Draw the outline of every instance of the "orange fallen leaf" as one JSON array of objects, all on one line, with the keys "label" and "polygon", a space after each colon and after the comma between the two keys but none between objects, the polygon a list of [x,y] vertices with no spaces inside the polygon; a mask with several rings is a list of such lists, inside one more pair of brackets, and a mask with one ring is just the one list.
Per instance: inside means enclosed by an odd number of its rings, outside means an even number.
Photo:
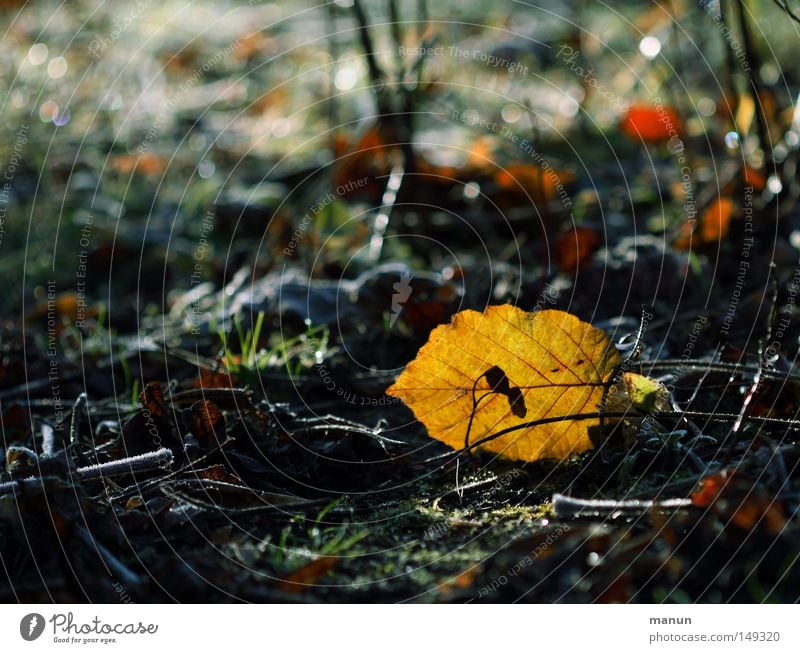
[{"label": "orange fallen leaf", "polygon": [[660,107],[643,104],[638,104],[631,107],[627,112],[621,123],[621,130],[631,138],[637,141],[641,140],[650,143],[663,143],[669,141],[675,134],[680,135],[683,129],[682,122],[675,111],[668,107]]},{"label": "orange fallen leaf", "polygon": [[767,184],[767,179],[758,171],[750,167],[745,165],[742,170],[742,179],[745,185],[752,187],[754,190],[759,191],[763,190]]},{"label": "orange fallen leaf", "polygon": [[99,309],[97,305],[86,305],[84,297],[71,290],[57,294],[54,299],[50,298],[39,301],[25,316],[26,323],[31,324],[38,322],[46,322],[51,318],[55,318],[55,330],[59,335],[67,324],[79,325],[87,318],[93,318],[98,315]]},{"label": "orange fallen leaf", "polygon": [[700,225],[700,238],[702,242],[706,244],[715,243],[722,239],[727,235],[734,210],[734,202],[729,198],[723,197],[714,201],[702,214]]},{"label": "orange fallen leaf", "polygon": [[470,147],[467,161],[467,165],[478,170],[485,170],[489,165],[493,165],[494,159],[494,140],[488,136],[483,136],[476,139]]},{"label": "orange fallen leaf", "polygon": [[145,175],[155,175],[163,173],[167,165],[167,160],[159,155],[146,153],[137,155],[127,154],[121,155],[114,157],[111,161],[111,167],[117,172],[124,174],[128,174],[134,171]]},{"label": "orange fallen leaf", "polygon": [[322,556],[306,564],[278,581],[278,587],[283,591],[289,593],[299,593],[313,585],[320,579],[327,574],[335,567],[338,562],[338,557],[332,556]]},{"label": "orange fallen leaf", "polygon": [[731,481],[733,477],[733,473],[728,470],[723,470],[714,474],[704,477],[699,483],[697,488],[693,491],[691,496],[693,505],[697,507],[708,507],[712,505]]},{"label": "orange fallen leaf", "polygon": [[345,148],[343,152],[337,154],[337,158],[333,166],[334,172],[334,182],[337,186],[353,180],[374,175],[378,172],[387,170],[389,166],[389,150],[393,147],[382,132],[380,125],[376,123],[368,129],[354,145]]},{"label": "orange fallen leaf", "polygon": [[525,164],[510,164],[496,174],[495,179],[499,187],[504,190],[521,192],[523,191],[535,200],[553,200],[563,187],[572,180],[572,175],[567,172],[544,168],[536,164]]},{"label": "orange fallen leaf", "polygon": [[249,104],[247,111],[252,114],[262,115],[272,110],[278,111],[287,104],[288,96],[288,90],[282,86],[266,89]]},{"label": "orange fallen leaf", "polygon": [[700,483],[691,496],[692,504],[697,507],[712,510],[723,520],[744,530],[750,531],[759,526],[763,527],[772,535],[779,535],[786,526],[786,518],[783,503],[776,498],[767,495],[749,479],[737,472],[725,469],[701,479]]},{"label": "orange fallen leaf", "polygon": [[246,35],[238,39],[233,43],[233,55],[237,58],[243,60],[247,60],[255,56],[273,52],[275,47],[274,41],[263,32],[257,31]]},{"label": "orange fallen leaf", "polygon": [[445,595],[449,595],[459,590],[463,590],[471,588],[481,568],[478,564],[464,570],[445,582],[437,588],[439,593]]},{"label": "orange fallen leaf", "polygon": [[[596,412],[603,397],[605,384],[620,361],[619,355],[604,332],[568,313],[551,310],[529,313],[509,305],[488,307],[484,313],[468,310],[456,314],[450,324],[436,327],[426,344],[386,394],[403,400],[426,427],[430,436],[456,449],[463,446],[472,414],[470,443],[502,430],[539,420],[564,417],[561,421],[523,427],[481,444],[479,448],[516,460],[563,459],[592,448],[591,429],[599,426],[599,418],[573,420],[570,415]],[[474,411],[474,398],[479,401]]]},{"label": "orange fallen leaf", "polygon": [[693,223],[685,222],[681,226],[672,244],[675,249],[682,251],[687,251],[691,249],[693,244],[697,246],[696,238],[694,234],[695,226]]},{"label": "orange fallen leaf", "polygon": [[716,244],[727,236],[730,226],[730,222],[735,210],[735,204],[730,198],[721,197],[711,203],[702,213],[698,224],[685,223],[673,244],[674,248],[685,251],[693,246]]},{"label": "orange fallen leaf", "polygon": [[600,234],[593,228],[581,226],[577,226],[569,229],[560,235],[557,239],[555,245],[556,260],[560,269],[566,273],[575,275],[581,265],[585,264],[600,245],[601,241]]}]

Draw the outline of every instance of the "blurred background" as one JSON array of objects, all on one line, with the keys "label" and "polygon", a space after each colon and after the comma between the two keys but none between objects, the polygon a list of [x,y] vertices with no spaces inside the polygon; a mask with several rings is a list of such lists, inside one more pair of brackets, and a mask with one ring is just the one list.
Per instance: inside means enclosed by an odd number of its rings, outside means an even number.
[{"label": "blurred background", "polygon": [[[792,168],[781,170],[797,143],[793,108],[797,90],[796,67],[791,65],[799,27],[776,2],[755,0],[742,4],[680,0],[624,3],[548,2],[338,1],[316,5],[298,2],[50,2],[5,0],[0,9],[2,217],[0,272],[7,288],[0,299],[3,315],[19,319],[45,298],[48,280],[55,280],[67,320],[80,299],[94,316],[110,317],[111,328],[134,329],[138,315],[168,313],[182,294],[206,283],[222,288],[240,268],[259,276],[287,266],[313,278],[353,279],[377,262],[401,260],[414,267],[453,276],[507,262],[513,269],[503,288],[484,288],[476,295],[533,304],[544,284],[598,248],[611,248],[633,231],[679,247],[685,223],[724,187],[728,164],[757,177],[764,200],[797,187]],[[391,169],[402,171],[399,196],[379,252],[374,251],[375,223]],[[519,275],[539,279],[529,296]],[[567,255],[557,239],[568,231]],[[608,307],[607,315],[626,311],[626,305]],[[561,289],[581,285],[569,275]]]}]

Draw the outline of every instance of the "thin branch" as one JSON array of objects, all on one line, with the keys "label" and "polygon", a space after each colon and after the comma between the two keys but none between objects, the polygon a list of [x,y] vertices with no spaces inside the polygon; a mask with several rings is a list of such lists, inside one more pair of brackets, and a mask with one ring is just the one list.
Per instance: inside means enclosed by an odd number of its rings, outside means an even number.
[{"label": "thin branch", "polygon": [[388,106],[383,88],[384,81],[384,74],[379,65],[377,60],[369,27],[369,22],[360,0],[354,0],[353,5],[353,11],[359,26],[359,37],[364,54],[367,60],[369,74],[378,106],[378,113],[384,115],[391,113],[391,107]]},{"label": "thin branch", "polygon": [[673,510],[692,506],[691,499],[681,498],[668,499],[659,501],[635,499],[617,500],[593,499],[583,499],[566,496],[558,493],[553,495],[553,510],[556,516],[560,518],[592,517],[613,516],[617,513],[643,513],[654,509],[661,510]]},{"label": "thin branch", "polygon": [[758,130],[762,148],[769,161],[773,162],[772,143],[762,102],[762,91],[765,87],[760,72],[760,59],[755,48],[747,16],[748,11],[744,0],[733,0],[732,3],[735,8],[742,39],[742,47],[744,58],[747,64],[747,73],[750,84],[750,90],[755,107],[756,126]]},{"label": "thin branch", "polygon": [[[725,373],[737,374],[754,373],[759,369],[759,365],[745,365],[737,363],[718,361],[690,361],[679,359],[665,359],[654,361],[645,361],[641,363],[642,369],[652,372],[660,369],[666,371],[675,369]],[[782,372],[770,370],[764,370],[764,379],[787,381],[788,380],[800,382],[800,373]]]},{"label": "thin branch", "polygon": [[[155,451],[118,460],[82,467],[75,470],[76,474],[81,481],[90,481],[127,474],[151,472],[159,469],[164,470],[172,464],[174,457],[173,452],[167,448],[161,448]],[[0,495],[18,491],[24,483],[42,481],[43,477],[32,477],[15,481],[0,483]]]},{"label": "thin branch", "polygon": [[774,4],[775,4],[788,14],[790,18],[799,24],[800,24],[800,17],[792,11],[788,4],[788,0],[772,0]]},{"label": "thin branch", "polygon": [[427,0],[418,0],[417,5],[417,18],[419,26],[419,38],[423,39],[428,25],[428,13]]},{"label": "thin branch", "polygon": [[396,0],[388,0],[389,13],[390,19],[390,27],[392,38],[395,48],[395,61],[398,62],[396,73],[397,80],[401,82],[404,68],[403,63],[403,59],[400,54],[403,43],[400,28],[401,21]]}]

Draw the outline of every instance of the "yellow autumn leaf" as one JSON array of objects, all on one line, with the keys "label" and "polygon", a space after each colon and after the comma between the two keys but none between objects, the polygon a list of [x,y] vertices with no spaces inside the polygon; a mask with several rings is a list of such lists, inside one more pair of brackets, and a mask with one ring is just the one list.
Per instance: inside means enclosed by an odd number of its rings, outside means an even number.
[{"label": "yellow autumn leaf", "polygon": [[[509,305],[488,307],[484,313],[469,310],[457,313],[450,324],[436,327],[429,340],[387,393],[403,400],[426,427],[430,436],[458,449],[462,448],[473,411],[469,442],[474,442],[504,429],[543,419],[563,417],[568,419],[519,429],[484,443],[480,448],[515,460],[563,459],[594,447],[588,433],[599,424],[599,418],[571,420],[568,415],[597,412],[603,397],[604,384],[620,361],[619,355],[604,332],[568,313],[552,310],[529,313]],[[473,399],[479,400],[474,411]]]}]

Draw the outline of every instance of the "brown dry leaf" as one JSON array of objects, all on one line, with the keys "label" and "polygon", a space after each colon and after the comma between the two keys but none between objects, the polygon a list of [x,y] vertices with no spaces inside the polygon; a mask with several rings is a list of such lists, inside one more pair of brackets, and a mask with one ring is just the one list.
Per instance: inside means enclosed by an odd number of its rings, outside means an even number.
[{"label": "brown dry leaf", "polygon": [[139,399],[144,409],[148,411],[157,418],[167,418],[167,406],[165,401],[161,384],[159,381],[149,381],[140,392]]},{"label": "brown dry leaf", "polygon": [[391,147],[381,130],[380,125],[376,123],[364,133],[354,145],[346,148],[344,152],[336,153],[336,160],[333,165],[334,175],[334,183],[338,186],[353,180],[371,176],[377,172],[388,170],[388,152]]},{"label": "brown dry leaf", "polygon": [[430,435],[454,448],[462,448],[473,407],[473,386],[479,401],[470,432],[470,442],[523,423],[564,416],[563,421],[522,428],[485,443],[480,448],[517,460],[562,459],[591,448],[590,428],[599,426],[599,419],[571,420],[568,415],[596,412],[603,396],[604,384],[620,361],[619,355],[604,332],[568,313],[551,310],[529,313],[509,305],[488,307],[484,313],[469,310],[456,314],[451,323],[437,327],[426,344],[387,393],[404,401],[427,428]]},{"label": "brown dry leaf", "polygon": [[224,417],[216,404],[210,400],[201,400],[192,405],[191,410],[191,430],[194,436],[202,443],[209,446],[221,441],[224,439],[225,427],[225,422]]},{"label": "brown dry leaf", "polygon": [[449,187],[453,185],[455,180],[464,176],[464,172],[455,166],[445,165],[440,165],[427,160],[424,156],[420,156],[417,166],[420,173],[424,174],[427,183]]},{"label": "brown dry leaf", "polygon": [[198,367],[198,374],[197,378],[193,379],[188,387],[209,389],[218,388],[232,388],[236,386],[237,381],[235,376],[225,371],[217,371],[202,367]]},{"label": "brown dry leaf", "polygon": [[233,474],[229,473],[225,466],[221,464],[216,464],[209,467],[196,471],[195,478],[215,481],[243,487],[245,486],[241,478]]},{"label": "brown dry leaf", "polygon": [[195,45],[189,45],[182,47],[179,51],[169,50],[161,53],[161,59],[165,69],[172,74],[180,75],[196,69],[200,57],[200,53]]},{"label": "brown dry leaf", "polygon": [[555,245],[556,260],[560,269],[567,274],[575,275],[581,266],[586,264],[601,244],[601,236],[594,228],[582,226],[572,226],[557,238]]},{"label": "brown dry leaf", "polygon": [[303,591],[316,584],[316,582],[329,573],[337,565],[339,558],[334,556],[322,556],[306,564],[278,581],[278,588],[287,593],[298,593]]}]

